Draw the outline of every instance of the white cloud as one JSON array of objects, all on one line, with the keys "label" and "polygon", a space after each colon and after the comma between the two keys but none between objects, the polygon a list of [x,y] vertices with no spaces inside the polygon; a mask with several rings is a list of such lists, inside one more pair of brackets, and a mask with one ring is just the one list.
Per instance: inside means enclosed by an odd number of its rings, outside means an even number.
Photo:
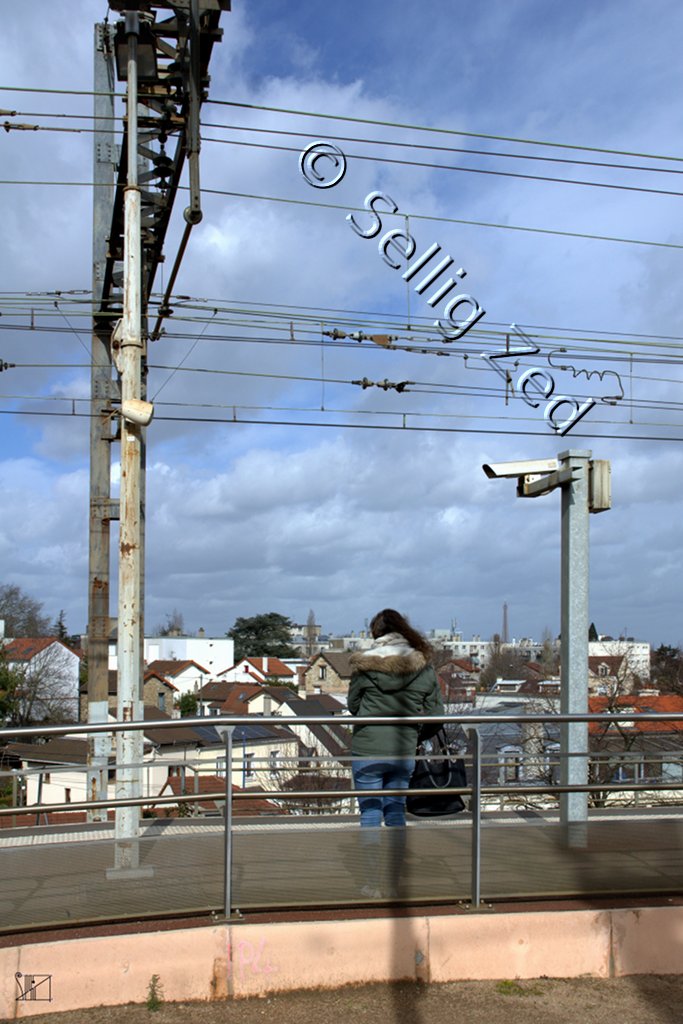
[{"label": "white cloud", "polygon": [[[175,303],[168,336],[150,347],[149,363],[182,369],[151,369],[148,386],[158,411],[148,434],[148,621],[160,621],[172,606],[185,610],[186,623],[226,630],[235,616],[274,608],[302,620],[311,606],[326,628],[358,628],[380,603],[401,606],[425,627],[458,620],[464,629],[488,635],[500,627],[503,600],[508,602],[513,633],[559,630],[559,495],[524,502],[515,497],[513,482],[489,482],[480,470],[484,461],[554,455],[564,447],[587,447],[613,463],[614,510],[591,520],[592,617],[600,629],[678,643],[677,574],[681,556],[680,458],[676,445],[619,441],[600,435],[654,431],[680,435],[677,366],[617,363],[628,396],[668,403],[655,409],[599,408],[565,439],[552,436],[538,410],[483,394],[500,380],[475,357],[486,339],[452,346],[458,355],[445,359],[347,345],[343,348],[260,344],[258,337],[289,341],[289,317],[272,318],[272,303],[311,308],[311,324],[292,327],[297,341],[318,342],[321,328],[365,329],[367,309],[408,322],[408,295],[400,274],[383,265],[375,243],[353,234],[344,217],[372,188],[385,189],[405,212],[641,238],[674,239],[678,199],[391,165],[351,157],[345,182],[326,193],[309,188],[297,172],[297,153],[212,143],[210,137],[264,141],[259,136],[206,128],[201,177],[206,188],[341,205],[333,211],[205,193],[203,222],[193,234],[175,291],[216,303],[210,325],[197,322],[197,303]],[[676,34],[681,12],[670,2],[643,38],[636,3],[574,4],[571,13],[539,2],[411,6],[403,1],[348,18],[317,4],[295,5],[284,28],[277,5],[239,6],[223,15],[224,39],[213,51],[211,95],[250,103],[643,151],[667,151],[680,122]],[[421,249],[436,241],[468,270],[468,286],[488,311],[482,330],[510,323],[678,335],[682,331],[675,290],[681,253],[413,219],[409,226]],[[0,534],[4,574],[47,602],[51,614],[66,606],[71,629],[85,625],[88,418],[3,417]],[[90,196],[87,190],[1,186],[6,192],[2,288],[29,291],[88,288],[90,277]],[[60,333],[7,330],[19,318],[0,298],[0,357],[21,365],[0,378],[3,396],[39,396],[44,402],[2,396],[0,407],[27,411],[87,411],[88,370],[46,366],[87,362],[87,323],[65,299],[35,302],[37,324]],[[91,79],[92,23],[103,15],[102,3],[54,1],[8,8],[0,51],[7,82],[88,89]],[[41,132],[3,135],[4,177],[87,180],[91,173],[90,136]],[[208,105],[204,121],[335,134],[415,142],[425,138],[397,128],[280,116],[271,112]],[[420,433],[184,422],[185,415],[230,418],[236,418],[400,424],[407,409],[406,427],[450,426],[474,433]],[[3,104],[27,111],[90,112],[90,99],[3,93]],[[642,180],[615,170],[510,161],[504,166],[532,173],[620,181]],[[386,149],[388,154],[466,166],[501,167],[486,157]],[[418,381],[420,391],[399,395],[340,383],[362,378]],[[166,245],[169,261],[183,227],[180,197]],[[484,140],[441,136],[437,144],[485,149]],[[423,297],[410,296],[411,323],[430,312]],[[282,136],[274,142],[297,149],[308,140]],[[479,386],[478,394],[453,392],[452,385]],[[112,445],[114,488],[118,482],[118,448]],[[362,143],[342,143],[349,154],[366,152]],[[491,148],[520,151],[521,145],[496,142]],[[633,340],[635,356],[650,350]]]}]

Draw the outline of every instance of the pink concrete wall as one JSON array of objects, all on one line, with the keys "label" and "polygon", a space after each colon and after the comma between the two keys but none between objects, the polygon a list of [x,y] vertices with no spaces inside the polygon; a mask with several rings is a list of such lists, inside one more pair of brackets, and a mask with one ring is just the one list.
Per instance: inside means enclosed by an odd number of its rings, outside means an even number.
[{"label": "pink concrete wall", "polygon": [[[160,977],[163,1000],[174,1001],[236,998],[304,988],[335,988],[351,984],[407,979],[437,982],[471,979],[602,976],[642,973],[683,973],[683,908],[669,907],[635,910],[460,914],[452,916],[220,926],[49,942],[0,949],[0,1019],[17,1019],[41,1013],[146,1001],[152,975]],[[17,1000],[17,975],[52,975],[52,1002]]]}]

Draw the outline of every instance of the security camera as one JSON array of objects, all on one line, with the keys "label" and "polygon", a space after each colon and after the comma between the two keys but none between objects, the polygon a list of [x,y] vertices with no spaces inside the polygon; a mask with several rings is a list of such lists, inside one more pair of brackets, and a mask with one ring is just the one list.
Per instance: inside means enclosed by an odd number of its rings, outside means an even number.
[{"label": "security camera", "polygon": [[152,403],[137,399],[129,399],[123,401],[121,407],[122,416],[128,422],[142,426],[146,426],[151,422],[154,412],[154,407]]},{"label": "security camera", "polygon": [[490,464],[486,464],[482,466],[484,472],[489,479],[504,478],[515,478],[523,476],[536,475],[554,472],[560,467],[557,459],[546,459],[544,460],[527,460]]}]

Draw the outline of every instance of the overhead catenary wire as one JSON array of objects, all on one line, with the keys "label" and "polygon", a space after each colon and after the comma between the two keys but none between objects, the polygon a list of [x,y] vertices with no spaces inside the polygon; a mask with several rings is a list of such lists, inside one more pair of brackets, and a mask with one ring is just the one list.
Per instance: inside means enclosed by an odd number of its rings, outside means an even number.
[{"label": "overhead catenary wire", "polygon": [[[683,249],[683,243],[677,243],[573,231],[465,219],[403,211],[395,216],[437,223],[456,224],[507,231],[513,231],[544,235],[632,245],[656,247],[679,250]],[[219,195],[235,198],[270,202],[351,212],[368,213],[364,207],[356,207],[344,204],[325,203],[289,197],[266,195],[203,187],[201,192],[206,195]],[[27,179],[0,179],[0,185],[12,186],[79,187],[110,187],[100,183],[85,181],[70,181]],[[188,186],[178,185],[178,191],[189,191]],[[384,216],[394,216],[387,212]]]},{"label": "overhead catenary wire", "polygon": [[[347,316],[355,325],[360,317],[391,330],[404,330],[398,322],[405,320],[405,314],[387,311],[273,302],[262,299],[253,300],[191,295],[177,293],[170,298],[176,308],[245,314],[251,318],[256,314],[270,318],[275,317],[288,320],[299,316],[314,322],[318,332],[321,319],[328,322]],[[634,340],[683,342],[683,335],[647,333],[594,327],[582,327],[524,323],[525,332],[533,332],[536,337],[554,340],[573,339],[578,341],[589,340],[597,342],[615,340]],[[0,291],[0,306],[16,301],[27,304],[26,314],[30,313],[32,307],[40,302],[49,303],[50,308],[39,315],[52,315],[55,298],[63,305],[68,302],[89,307],[79,312],[70,309],[70,314],[90,317],[93,301],[90,289],[74,289],[37,291]],[[499,335],[504,338],[511,328],[508,321],[486,320],[489,327],[501,327]],[[416,327],[432,325],[431,316],[415,315]],[[161,300],[161,293],[152,293],[151,305]],[[478,334],[484,331],[480,324],[471,333]],[[205,322],[200,317],[197,322]],[[536,332],[553,332],[543,334]]]},{"label": "overhead catenary wire", "polygon": [[[599,153],[638,158],[683,162],[683,157],[671,155],[594,146],[576,143],[566,143],[545,139],[530,139],[522,137],[424,125],[324,112],[281,107],[208,97],[204,100],[205,104],[268,112],[280,113],[285,115],[341,121],[427,133],[502,141],[525,145]],[[113,96],[125,101],[125,93],[112,90],[102,91],[4,85],[0,87],[1,92],[53,95],[98,96]],[[140,100],[145,98],[144,90],[140,90]],[[155,95],[149,98],[159,99]]]},{"label": "overhead catenary wire", "polygon": [[503,141],[536,146],[591,152],[597,152],[621,156],[670,160],[674,162],[683,162],[683,157],[583,145],[584,144],[562,143],[549,140],[529,139],[522,137],[469,131],[457,129],[423,125],[317,111],[310,111],[212,98],[207,98],[206,104],[278,113],[303,117],[371,125],[375,127],[388,127],[421,132]]},{"label": "overhead catenary wire", "polygon": [[[437,163],[420,160],[401,159],[397,157],[360,153],[346,153],[347,157],[357,160],[403,166],[514,178],[524,180],[599,188],[680,197],[683,193],[679,190],[656,188],[642,185],[624,184],[557,177],[489,168]],[[98,129],[15,123],[5,120],[0,126],[7,131],[37,132],[42,131],[81,133],[96,133]],[[220,139],[204,136],[203,141],[207,142],[293,153],[299,152],[299,148],[267,143],[249,142],[243,139]],[[483,151],[455,150],[444,147],[429,147],[449,152],[468,152],[496,158],[507,156],[530,160],[552,159],[558,162],[567,162],[554,158],[535,157],[522,154],[508,154]],[[653,168],[573,161],[584,165],[609,167],[630,170],[683,174],[683,169]],[[412,146],[408,143],[376,141],[357,139],[353,141],[378,145]]]},{"label": "overhead catenary wire", "polygon": [[[369,138],[332,134],[326,134],[326,141],[345,142],[368,145],[443,153],[455,153],[493,158],[593,167],[605,169],[683,175],[683,168],[655,166],[648,164],[627,164],[610,161],[588,160],[566,156],[556,156],[464,147],[443,146],[427,143],[381,138]],[[241,124],[229,124],[201,120],[201,127],[207,129],[310,139],[311,132]],[[0,116],[11,117],[54,118],[91,121],[95,120],[95,114],[86,114],[40,111],[0,110]],[[73,132],[94,132],[98,129],[69,127],[59,128],[50,125],[30,124],[15,124],[6,120],[0,126],[8,130],[18,129],[34,131],[47,130]],[[120,133],[124,131],[120,116],[97,115],[97,121],[112,121],[119,126],[116,131]],[[203,135],[203,142],[228,142],[238,145],[242,143],[240,139],[228,140]],[[278,148],[271,144],[265,143],[263,148]]]},{"label": "overhead catenary wire", "polygon": [[[285,420],[238,418],[235,411],[232,417],[170,416],[156,416],[154,421],[199,423],[213,425],[231,425],[250,426],[257,425],[325,429],[350,429],[431,433],[548,437],[548,431],[541,428],[533,430],[428,426],[413,426],[406,423],[396,424],[374,424]],[[587,433],[583,431],[572,432],[572,439],[581,438],[625,441],[662,442],[683,442],[683,435],[654,435],[625,433]],[[93,414],[89,412],[61,412],[0,409],[0,415],[76,418],[92,418]],[[398,418],[405,419],[408,414],[394,413]],[[500,415],[497,420],[507,420],[511,417]],[[241,408],[238,404],[227,407],[235,410]],[[627,423],[619,423],[624,428],[632,425]],[[645,424],[637,423],[637,427],[641,428]],[[393,415],[382,411],[381,415]],[[463,418],[472,419],[476,418],[468,416]],[[330,410],[336,414],[338,410]]]},{"label": "overhead catenary wire", "polygon": [[[564,184],[667,196],[682,197],[683,193],[679,190],[655,188],[646,186],[631,185],[608,182],[590,181],[579,179],[553,177],[548,175],[532,174],[499,169],[440,164],[431,162],[402,159],[395,157],[386,157],[373,154],[345,153],[346,157],[350,159],[378,163],[384,163],[401,166],[409,166],[435,170],[445,170],[458,172],[519,179],[537,182]],[[223,139],[217,140],[208,138],[204,140],[254,148],[296,153],[300,152],[299,148],[279,145],[250,142],[242,140]]]}]

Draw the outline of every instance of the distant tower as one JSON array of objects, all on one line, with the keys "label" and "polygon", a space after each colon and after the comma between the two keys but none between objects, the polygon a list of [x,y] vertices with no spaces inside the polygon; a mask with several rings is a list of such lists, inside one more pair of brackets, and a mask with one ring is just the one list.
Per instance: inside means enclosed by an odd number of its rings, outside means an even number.
[{"label": "distant tower", "polygon": [[508,621],[508,605],[504,601],[503,606],[502,636],[502,644],[509,644]]}]

